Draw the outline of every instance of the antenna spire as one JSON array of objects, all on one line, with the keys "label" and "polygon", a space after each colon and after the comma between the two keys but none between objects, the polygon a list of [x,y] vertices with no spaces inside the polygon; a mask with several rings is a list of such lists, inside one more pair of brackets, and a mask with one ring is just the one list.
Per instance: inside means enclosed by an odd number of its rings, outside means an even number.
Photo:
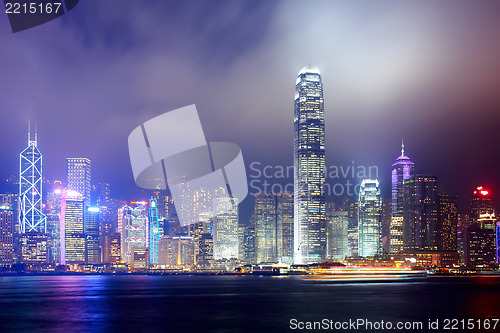
[{"label": "antenna spire", "polygon": [[28,121],[28,144],[31,140],[31,130],[30,121]]},{"label": "antenna spire", "polygon": [[35,122],[35,145],[37,142],[37,122]]},{"label": "antenna spire", "polygon": [[401,156],[404,156],[404,141],[402,137],[401,153]]}]

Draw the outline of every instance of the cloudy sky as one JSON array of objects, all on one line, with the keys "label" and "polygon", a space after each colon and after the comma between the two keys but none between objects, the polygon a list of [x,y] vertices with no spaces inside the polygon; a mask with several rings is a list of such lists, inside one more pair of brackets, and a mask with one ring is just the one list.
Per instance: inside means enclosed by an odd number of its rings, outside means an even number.
[{"label": "cloudy sky", "polygon": [[257,161],[265,165],[291,165],[293,160],[293,104],[295,77],[305,63],[318,66],[322,74],[325,94],[326,140],[327,165],[377,165],[384,195],[390,195],[390,165],[400,153],[401,137],[405,139],[406,153],[415,162],[417,171],[436,175],[449,193],[459,195],[463,209],[472,189],[483,183],[500,193],[500,152],[498,148],[500,116],[500,3],[492,1],[237,1],[161,1],[85,0],[66,15],[36,28],[13,34],[5,14],[0,14],[0,76],[0,134],[1,178],[18,172],[18,153],[26,146],[26,121],[38,122],[39,146],[44,156],[44,173],[48,179],[65,179],[66,157],[88,157],[92,159],[94,180],[109,181],[117,189],[134,186],[126,142],[128,134],[141,123],[163,112],[196,103],[208,141],[232,141],[241,146],[246,164]]}]

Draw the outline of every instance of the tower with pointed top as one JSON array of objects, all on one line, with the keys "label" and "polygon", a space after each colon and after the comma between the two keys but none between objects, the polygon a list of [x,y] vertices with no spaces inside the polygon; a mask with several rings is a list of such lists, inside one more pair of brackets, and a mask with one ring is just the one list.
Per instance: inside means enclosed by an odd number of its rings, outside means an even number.
[{"label": "tower with pointed top", "polygon": [[414,163],[405,154],[405,149],[404,142],[402,139],[401,150],[401,154],[392,165],[391,182],[392,180],[392,213],[390,227],[390,246],[392,254],[399,254],[403,253],[404,245],[403,229],[404,223],[404,219],[405,187],[404,188],[405,181],[409,180],[414,172]]},{"label": "tower with pointed top", "polygon": [[20,169],[19,192],[19,224],[21,233],[46,233],[46,218],[42,211],[42,155],[37,146],[37,132],[35,127],[34,139],[32,139],[30,124],[28,130],[28,145],[20,154]]},{"label": "tower with pointed top", "polygon": [[322,80],[319,70],[315,67],[304,66],[300,71],[296,81],[294,120],[295,135],[294,146],[294,261],[298,264],[305,264],[325,260],[326,252],[326,227],[325,204],[325,130],[323,88]]}]

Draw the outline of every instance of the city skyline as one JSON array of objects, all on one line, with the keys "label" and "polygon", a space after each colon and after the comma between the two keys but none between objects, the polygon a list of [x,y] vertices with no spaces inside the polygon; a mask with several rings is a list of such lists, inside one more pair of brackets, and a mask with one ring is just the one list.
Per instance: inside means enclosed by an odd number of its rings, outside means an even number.
[{"label": "city skyline", "polygon": [[[187,1],[182,4],[166,2],[144,6],[133,4],[115,7],[113,2],[98,6],[92,2],[81,4],[59,19],[22,33],[4,36],[4,46],[26,55],[17,59],[2,54],[2,63],[9,64],[3,71],[5,79],[0,102],[5,118],[0,127],[3,139],[15,144],[0,147],[5,167],[0,170],[0,178],[9,177],[18,164],[13,153],[20,151],[26,120],[39,122],[40,149],[44,151],[46,178],[55,179],[65,171],[64,158],[84,155],[94,162],[93,178],[111,183],[114,189],[124,193],[132,186],[125,138],[137,124],[162,112],[142,110],[152,105],[172,109],[194,103],[198,105],[208,140],[230,140],[243,148],[247,165],[253,161],[274,165],[293,165],[293,149],[288,143],[293,134],[289,112],[296,72],[303,64],[314,63],[320,68],[325,85],[326,165],[379,165],[383,197],[389,196],[390,175],[383,170],[398,148],[400,137],[405,138],[408,153],[424,173],[432,172],[451,193],[459,195],[459,208],[467,209],[467,199],[462,197],[478,184],[500,184],[500,176],[496,171],[499,159],[494,152],[498,136],[494,127],[497,117],[500,46],[493,32],[499,23],[494,14],[500,5],[492,2],[476,4],[460,0],[453,8],[440,3],[430,7],[419,3],[378,4],[316,2],[287,6],[282,2],[222,2],[216,7]],[[298,26],[293,19],[302,12],[315,12],[317,23]],[[373,28],[366,31],[358,22],[367,17]],[[103,16],[92,17],[93,28],[84,23],[97,11]],[[64,49],[71,53],[74,61],[66,63]],[[157,27],[146,34],[140,27],[144,25]],[[220,125],[231,119],[231,127],[221,131]],[[6,16],[1,16],[0,27],[7,27]],[[297,35],[301,38],[303,47],[295,47]],[[110,27],[106,19],[113,16],[114,27]],[[31,73],[40,73],[32,80],[27,80]],[[93,78],[103,73],[98,85]],[[157,12],[165,12],[166,17],[158,17]],[[324,29],[333,32],[325,36]]]}]

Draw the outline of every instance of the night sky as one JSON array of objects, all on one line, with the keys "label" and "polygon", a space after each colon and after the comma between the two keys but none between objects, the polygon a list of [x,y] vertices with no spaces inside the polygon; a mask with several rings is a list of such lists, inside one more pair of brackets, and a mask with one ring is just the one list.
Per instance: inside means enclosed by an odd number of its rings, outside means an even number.
[{"label": "night sky", "polygon": [[66,157],[87,157],[92,159],[92,180],[111,182],[116,197],[135,187],[128,155],[127,136],[139,124],[161,113],[191,104],[196,104],[208,141],[232,141],[241,147],[247,167],[255,160],[263,165],[291,165],[293,161],[293,102],[296,75],[304,64],[316,65],[320,69],[324,85],[327,165],[346,165],[377,166],[384,196],[390,196],[390,166],[400,154],[401,137],[405,140],[406,151],[418,171],[435,175],[448,193],[459,195],[461,209],[466,211],[469,196],[475,186],[484,185],[496,193],[500,192],[500,34],[500,3],[493,1],[331,1],[115,1],[83,0],[67,15],[36,28],[12,34],[5,13],[0,13],[0,63],[1,157],[0,178],[18,173],[19,153],[26,145],[27,121],[38,122],[39,147],[44,155],[44,176],[52,180],[66,178]]}]

